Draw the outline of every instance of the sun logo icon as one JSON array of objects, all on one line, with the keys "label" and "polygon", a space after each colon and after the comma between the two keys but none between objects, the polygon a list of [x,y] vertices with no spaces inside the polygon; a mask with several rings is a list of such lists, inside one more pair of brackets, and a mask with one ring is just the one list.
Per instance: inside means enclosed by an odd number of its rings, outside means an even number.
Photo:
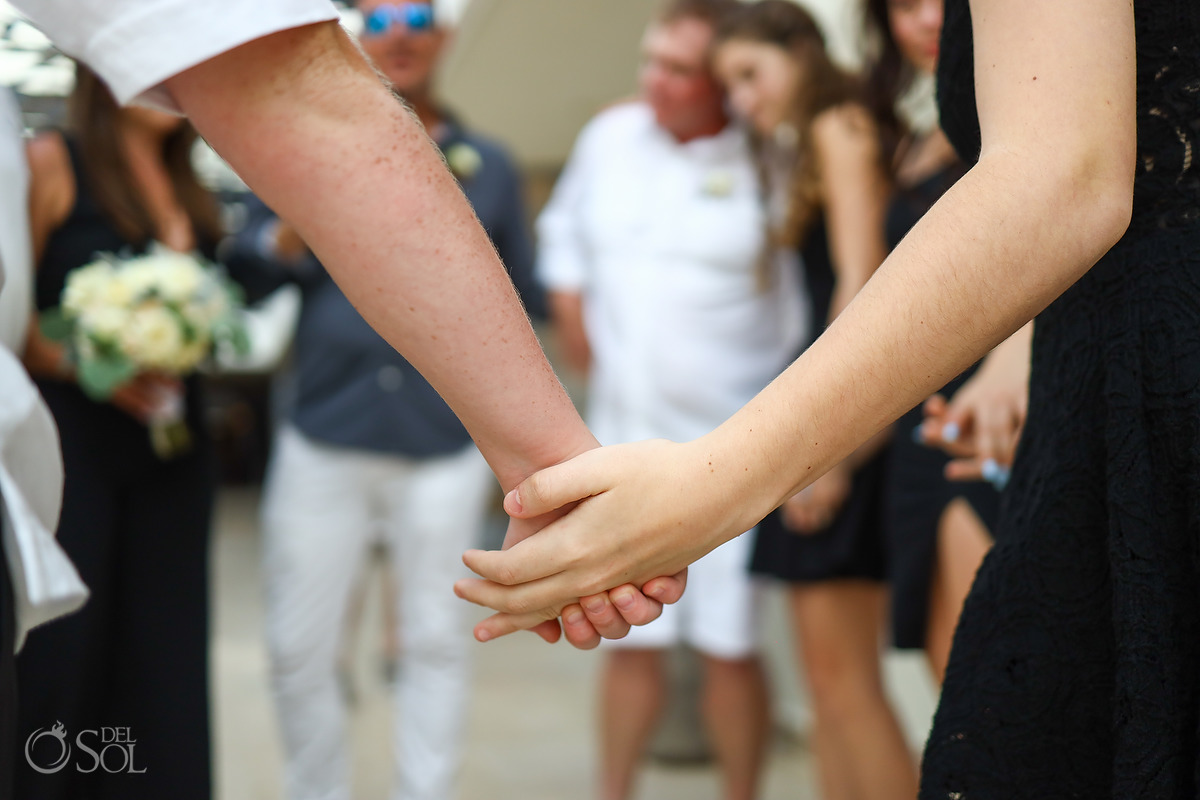
[{"label": "sun logo icon", "polygon": [[[27,762],[32,769],[43,774],[51,774],[60,771],[68,762],[71,752],[70,744],[66,741],[67,731],[60,721],[56,721],[55,725],[50,729],[37,729],[27,740],[25,746],[25,755]],[[59,757],[48,766],[44,767],[35,763],[33,751],[38,741],[45,737],[50,737],[58,741]]]}]

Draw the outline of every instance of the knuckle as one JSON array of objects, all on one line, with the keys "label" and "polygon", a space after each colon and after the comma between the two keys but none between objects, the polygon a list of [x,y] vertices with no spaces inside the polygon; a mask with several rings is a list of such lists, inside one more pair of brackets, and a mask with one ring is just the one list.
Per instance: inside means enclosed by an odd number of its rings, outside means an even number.
[{"label": "knuckle", "polygon": [[518,594],[511,597],[506,604],[508,612],[515,615],[526,615],[540,610],[539,606],[527,595]]},{"label": "knuckle", "polygon": [[498,583],[507,586],[512,586],[519,583],[518,577],[515,568],[507,564],[502,563],[496,566],[493,576],[493,580]]}]

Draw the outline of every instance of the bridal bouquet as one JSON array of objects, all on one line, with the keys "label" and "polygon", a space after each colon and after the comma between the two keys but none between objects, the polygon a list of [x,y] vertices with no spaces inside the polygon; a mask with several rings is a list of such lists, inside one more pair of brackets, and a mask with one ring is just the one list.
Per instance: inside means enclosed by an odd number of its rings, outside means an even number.
[{"label": "bridal bouquet", "polygon": [[[239,353],[247,351],[249,342],[237,312],[241,305],[240,291],[216,268],[195,257],[155,245],[146,255],[124,258],[105,254],[93,262],[69,273],[59,308],[41,315],[42,333],[67,344],[69,356],[74,362],[79,385],[92,399],[107,400],[121,384],[144,371],[181,377],[190,374],[212,356],[216,348],[230,348]],[[150,421],[151,439],[157,453],[165,458],[187,449],[191,441],[185,423],[182,393],[163,396],[160,410]]]}]

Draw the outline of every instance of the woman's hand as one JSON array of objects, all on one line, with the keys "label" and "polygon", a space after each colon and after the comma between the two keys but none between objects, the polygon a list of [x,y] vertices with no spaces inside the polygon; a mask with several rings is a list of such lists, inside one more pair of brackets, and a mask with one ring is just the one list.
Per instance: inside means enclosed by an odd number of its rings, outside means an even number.
[{"label": "woman's hand", "polygon": [[111,403],[143,424],[149,424],[158,412],[159,414],[166,404],[181,396],[183,392],[183,383],[177,378],[159,373],[143,372],[117,387],[109,399]]},{"label": "woman's hand", "polygon": [[853,470],[843,462],[810,485],[787,500],[781,507],[785,528],[802,535],[817,533],[830,525],[844,504],[850,493],[853,477]]},{"label": "woman's hand", "polygon": [[[620,626],[607,602],[628,622],[622,602],[630,599],[635,609],[642,603],[636,592],[631,599],[625,590],[643,585],[645,599],[666,603],[681,593],[683,568],[754,523],[743,520],[744,506],[735,500],[742,488],[732,478],[747,472],[707,451],[703,439],[686,445],[657,440],[594,450],[528,478],[506,497],[505,508],[514,518],[530,519],[579,500],[570,513],[504,552],[468,551],[463,561],[484,579],[459,580],[455,590],[461,597],[503,612],[476,627],[477,638],[484,640],[550,620],[566,611],[568,638],[582,647],[598,640],[592,636],[574,638],[573,629],[592,619]],[[594,596],[619,585],[621,589],[594,603]],[[579,598],[585,598],[582,621],[574,608]]]},{"label": "woman's hand", "polygon": [[[561,628],[558,617],[540,622],[529,629],[549,643],[556,643],[564,632],[569,643],[580,649],[591,649],[597,646],[601,638],[622,639],[632,627],[648,624],[662,615],[662,605],[677,602],[686,587],[686,569],[675,576],[659,578],[649,582],[643,589],[628,585],[586,597],[563,609]],[[502,548],[506,550],[533,535],[568,512],[575,504],[569,503],[562,507],[533,518],[511,518]],[[482,642],[519,628],[496,629],[489,618],[476,628]],[[652,591],[654,599],[646,595],[647,590]]]},{"label": "woman's hand", "polygon": [[918,431],[922,443],[941,448],[954,458],[945,466],[947,479],[963,481],[987,479],[995,483],[1002,483],[1012,462],[1026,417],[1028,400],[1029,357],[1032,328],[1030,323],[992,351],[977,371],[958,391],[950,401],[939,395],[933,395],[924,406],[925,419]]}]

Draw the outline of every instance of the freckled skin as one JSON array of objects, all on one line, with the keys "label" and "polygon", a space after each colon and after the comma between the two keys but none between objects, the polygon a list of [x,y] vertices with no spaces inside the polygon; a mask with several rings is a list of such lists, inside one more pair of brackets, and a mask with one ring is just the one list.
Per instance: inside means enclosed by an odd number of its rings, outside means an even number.
[{"label": "freckled skin", "polygon": [[[506,489],[541,466],[559,462],[595,445],[544,357],[508,277],[457,184],[411,111],[400,104],[337,23],[322,23],[284,31],[250,42],[170,79],[169,88],[201,132],[263,199],[295,227],[361,314],[438,388],[475,438]],[[503,338],[503,354],[479,343]]]}]

